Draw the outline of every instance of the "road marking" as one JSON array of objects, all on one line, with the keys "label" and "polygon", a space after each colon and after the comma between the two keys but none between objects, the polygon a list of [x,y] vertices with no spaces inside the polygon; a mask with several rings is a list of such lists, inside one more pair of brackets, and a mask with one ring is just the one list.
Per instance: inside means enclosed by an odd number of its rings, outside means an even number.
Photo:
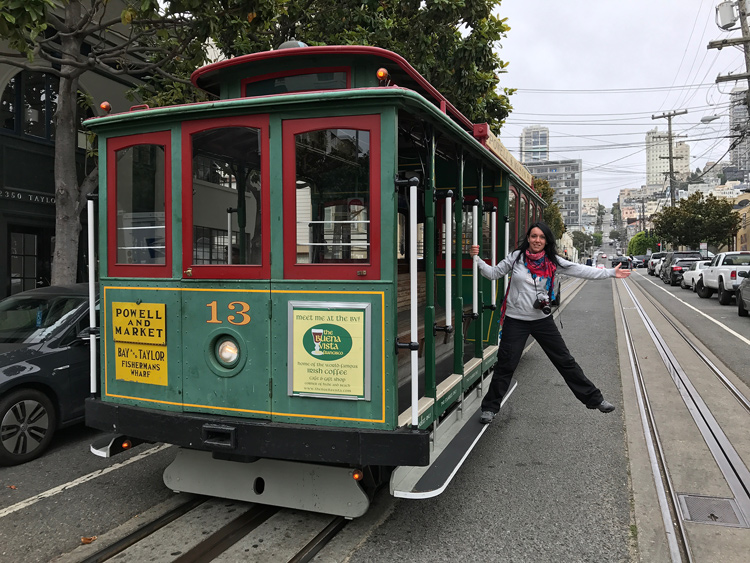
[{"label": "road marking", "polygon": [[143,459],[149,456],[172,446],[169,444],[161,444],[136,455],[124,462],[115,464],[109,467],[91,473],[69,482],[43,492],[4,509],[0,510],[0,519],[34,504],[39,501],[53,496],[79,485]]},{"label": "road marking", "polygon": [[665,289],[643,275],[639,273],[642,278],[675,299],[706,318],[750,346],[750,340],[739,334],[725,325],[691,305]]}]

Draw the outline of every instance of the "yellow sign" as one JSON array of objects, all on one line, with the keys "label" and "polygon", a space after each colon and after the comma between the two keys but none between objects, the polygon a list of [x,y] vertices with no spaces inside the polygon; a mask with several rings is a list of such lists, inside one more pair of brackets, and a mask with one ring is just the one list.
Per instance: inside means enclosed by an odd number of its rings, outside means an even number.
[{"label": "yellow sign", "polygon": [[366,314],[364,310],[294,308],[291,316],[292,330],[291,354],[292,394],[306,394],[344,396],[363,398],[365,393],[366,356],[365,352]]},{"label": "yellow sign", "polygon": [[144,344],[166,344],[166,335],[165,304],[151,303],[144,303],[138,304],[134,303],[112,302],[113,320],[113,339],[118,342],[130,342]]},{"label": "yellow sign", "polygon": [[139,345],[115,342],[115,378],[120,380],[166,386],[168,382],[167,365],[167,346]]},{"label": "yellow sign", "polygon": [[140,303],[112,302],[112,309],[115,370],[115,379],[120,380],[166,386],[168,382],[166,335],[166,305],[157,303]]}]

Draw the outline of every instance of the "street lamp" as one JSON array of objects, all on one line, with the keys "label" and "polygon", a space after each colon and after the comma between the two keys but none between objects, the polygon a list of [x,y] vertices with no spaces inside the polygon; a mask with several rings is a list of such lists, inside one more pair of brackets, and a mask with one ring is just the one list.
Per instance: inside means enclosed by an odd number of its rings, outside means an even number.
[{"label": "street lamp", "polygon": [[702,117],[700,121],[705,124],[709,123],[715,120],[720,118],[720,116],[718,115],[708,115],[710,116],[706,116]]}]

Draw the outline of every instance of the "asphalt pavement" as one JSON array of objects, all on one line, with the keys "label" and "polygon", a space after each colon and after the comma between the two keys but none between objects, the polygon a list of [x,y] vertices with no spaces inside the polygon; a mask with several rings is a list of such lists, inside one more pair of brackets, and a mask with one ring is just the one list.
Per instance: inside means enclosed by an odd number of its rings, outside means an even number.
[{"label": "asphalt pavement", "polygon": [[612,281],[588,282],[576,296],[565,295],[566,303],[557,321],[567,345],[587,375],[617,408],[611,415],[587,409],[575,398],[537,344],[530,347],[517,369],[518,388],[455,477],[446,491],[437,498],[426,500],[398,500],[390,514],[348,559],[352,563],[393,561],[430,562],[483,561],[517,563],[631,561],[633,546],[629,478],[614,311]]}]

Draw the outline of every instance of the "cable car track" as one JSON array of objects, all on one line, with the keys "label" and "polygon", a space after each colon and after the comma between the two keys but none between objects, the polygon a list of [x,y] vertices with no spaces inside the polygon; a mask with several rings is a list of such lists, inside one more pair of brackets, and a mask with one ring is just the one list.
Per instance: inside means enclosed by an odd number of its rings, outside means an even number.
[{"label": "cable car track", "polygon": [[[276,515],[283,514],[304,519],[309,513],[260,504],[240,503],[248,508],[219,528],[211,533],[204,531],[188,520],[182,526],[193,526],[189,533],[195,536],[208,535],[195,545],[189,545],[183,550],[170,551],[170,541],[163,541],[163,552],[158,554],[158,561],[170,561],[174,563],[205,563],[216,560],[223,560],[222,555]],[[180,525],[180,519],[203,508],[212,499],[208,497],[196,496],[135,531],[83,559],[83,563],[102,563],[116,558],[124,561],[141,559],[138,551],[128,556],[128,549],[138,549],[140,542],[148,541],[158,544],[157,533],[168,534],[167,526],[171,524]],[[286,551],[295,550],[292,555],[278,561],[284,560],[290,563],[309,563],[346,525],[348,521],[345,517],[316,515],[328,522],[317,523],[318,533],[310,539],[306,538],[300,542],[300,546],[289,547],[288,544],[296,540],[283,535],[283,542],[287,544]],[[273,544],[267,541],[264,546],[267,550]],[[256,547],[264,540],[261,539],[251,547]],[[227,561],[232,559],[232,555],[225,555]]]},{"label": "cable car track", "polygon": [[667,371],[729,487],[734,499],[716,499],[734,503],[739,528],[748,526],[750,512],[750,472],[740,456],[683,368],[672,350],[681,342],[686,344],[695,355],[697,363],[690,366],[694,369],[703,365],[705,372],[713,374],[723,387],[741,407],[741,414],[750,414],[750,402],[734,384],[667,315],[662,305],[640,288],[642,295],[667,322],[678,338],[671,336],[672,346],[668,343],[668,337],[661,332],[627,282],[616,285],[621,307],[621,315],[626,337],[627,349],[633,373],[637,400],[656,488],[668,541],[671,560],[692,562],[694,558],[685,521],[697,522],[696,518],[691,518],[686,507],[687,497],[704,498],[697,495],[680,494],[674,484],[668,465],[667,454],[657,426],[657,416],[648,395],[646,380],[631,328],[633,318],[629,323],[625,312],[626,306],[619,286],[624,287],[660,356]]}]

